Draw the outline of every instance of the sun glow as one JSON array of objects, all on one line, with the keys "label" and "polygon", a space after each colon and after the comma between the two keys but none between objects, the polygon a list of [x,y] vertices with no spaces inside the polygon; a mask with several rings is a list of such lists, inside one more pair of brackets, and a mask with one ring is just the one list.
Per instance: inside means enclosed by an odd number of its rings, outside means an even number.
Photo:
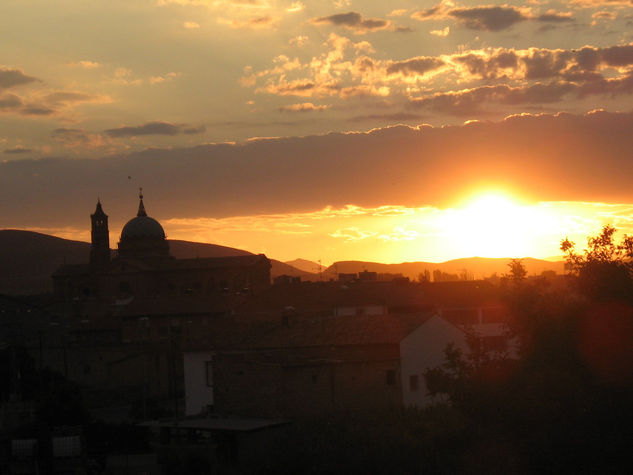
[{"label": "sun glow", "polygon": [[553,224],[554,217],[547,209],[534,206],[523,205],[503,193],[485,193],[474,197],[462,207],[447,211],[444,224],[449,242],[446,244],[459,250],[461,255],[468,256],[493,257],[520,257],[533,255],[538,245],[538,241],[544,230]]},{"label": "sun glow", "polygon": [[[442,208],[432,206],[410,207],[399,205],[368,207],[349,205],[338,208],[330,207],[306,212],[226,217],[159,218],[170,238],[211,243],[262,253],[279,260],[291,260],[299,257],[328,264],[343,260],[355,260],[391,263],[420,261],[438,262],[467,257],[529,257],[561,260],[560,241],[567,238],[577,243],[580,250],[585,245],[588,236],[596,236],[605,224],[614,225],[621,234],[633,235],[633,204],[614,204],[591,202],[524,202],[509,193],[488,192],[471,196],[456,207]],[[77,228],[29,228],[35,231],[66,238],[90,241],[90,232],[84,226]],[[110,220],[110,243],[116,243],[125,220]],[[502,265],[500,272],[508,270]]]}]

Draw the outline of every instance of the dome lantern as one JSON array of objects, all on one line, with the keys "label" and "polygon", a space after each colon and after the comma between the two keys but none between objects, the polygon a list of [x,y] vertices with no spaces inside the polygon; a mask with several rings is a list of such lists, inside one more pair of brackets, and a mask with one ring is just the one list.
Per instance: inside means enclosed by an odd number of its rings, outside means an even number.
[{"label": "dome lantern", "polygon": [[148,216],[144,207],[142,187],[139,194],[139,206],[137,216],[128,221],[122,229],[119,245],[119,257],[143,258],[152,257],[164,257],[169,256],[169,248],[163,228],[158,221]]}]

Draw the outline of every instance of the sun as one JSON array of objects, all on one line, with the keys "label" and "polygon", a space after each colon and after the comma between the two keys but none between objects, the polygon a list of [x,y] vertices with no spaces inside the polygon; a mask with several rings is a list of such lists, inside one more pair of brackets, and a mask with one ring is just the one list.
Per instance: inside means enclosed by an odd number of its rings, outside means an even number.
[{"label": "sun", "polygon": [[447,216],[446,228],[449,245],[459,250],[460,254],[466,256],[493,257],[521,257],[531,255],[534,251],[534,244],[537,236],[541,234],[542,228],[547,223],[547,218],[535,207],[521,204],[515,199],[505,193],[493,192],[487,192],[476,195],[460,207],[452,210]]}]

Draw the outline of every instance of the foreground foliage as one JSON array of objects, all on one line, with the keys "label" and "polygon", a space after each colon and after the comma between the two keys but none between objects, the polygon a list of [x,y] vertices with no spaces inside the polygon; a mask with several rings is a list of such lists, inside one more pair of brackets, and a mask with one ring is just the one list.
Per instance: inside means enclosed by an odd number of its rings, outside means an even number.
[{"label": "foreground foliage", "polygon": [[588,248],[582,255],[576,252],[573,244],[566,239],[561,247],[567,254],[571,274],[554,285],[543,279],[527,279],[521,261],[510,262],[510,276],[502,290],[506,303],[515,317],[508,332],[519,342],[519,356],[513,359],[500,355],[486,354],[475,344],[467,354],[447,347],[445,364],[426,373],[429,392],[446,397],[447,403],[422,410],[401,409],[371,414],[343,414],[314,422],[297,425],[292,433],[279,444],[285,449],[283,458],[268,463],[261,473],[275,473],[280,470],[295,473],[457,473],[487,474],[596,473],[630,473],[630,442],[633,438],[633,276],[631,260],[633,241],[626,236],[620,244],[614,241],[614,228],[605,227],[600,235],[589,240]]}]

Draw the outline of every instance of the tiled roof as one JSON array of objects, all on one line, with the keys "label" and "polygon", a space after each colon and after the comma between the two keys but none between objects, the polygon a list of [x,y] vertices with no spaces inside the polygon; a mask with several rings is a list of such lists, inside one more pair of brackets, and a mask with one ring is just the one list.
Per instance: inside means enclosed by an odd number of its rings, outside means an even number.
[{"label": "tiled roof", "polygon": [[131,318],[145,316],[149,317],[158,316],[197,315],[212,314],[226,311],[229,306],[229,299],[216,296],[208,298],[197,298],[189,296],[162,296],[164,297],[146,298],[133,298],[128,303],[112,306],[113,313],[123,318]]},{"label": "tiled roof", "polygon": [[191,342],[188,350],[219,349],[263,349],[361,345],[396,344],[434,315],[433,313],[407,315],[364,315],[341,317],[327,317],[298,320],[285,325],[280,322],[270,322],[251,324],[240,324],[226,325],[223,329],[217,328],[206,340],[202,334],[198,341]]}]

